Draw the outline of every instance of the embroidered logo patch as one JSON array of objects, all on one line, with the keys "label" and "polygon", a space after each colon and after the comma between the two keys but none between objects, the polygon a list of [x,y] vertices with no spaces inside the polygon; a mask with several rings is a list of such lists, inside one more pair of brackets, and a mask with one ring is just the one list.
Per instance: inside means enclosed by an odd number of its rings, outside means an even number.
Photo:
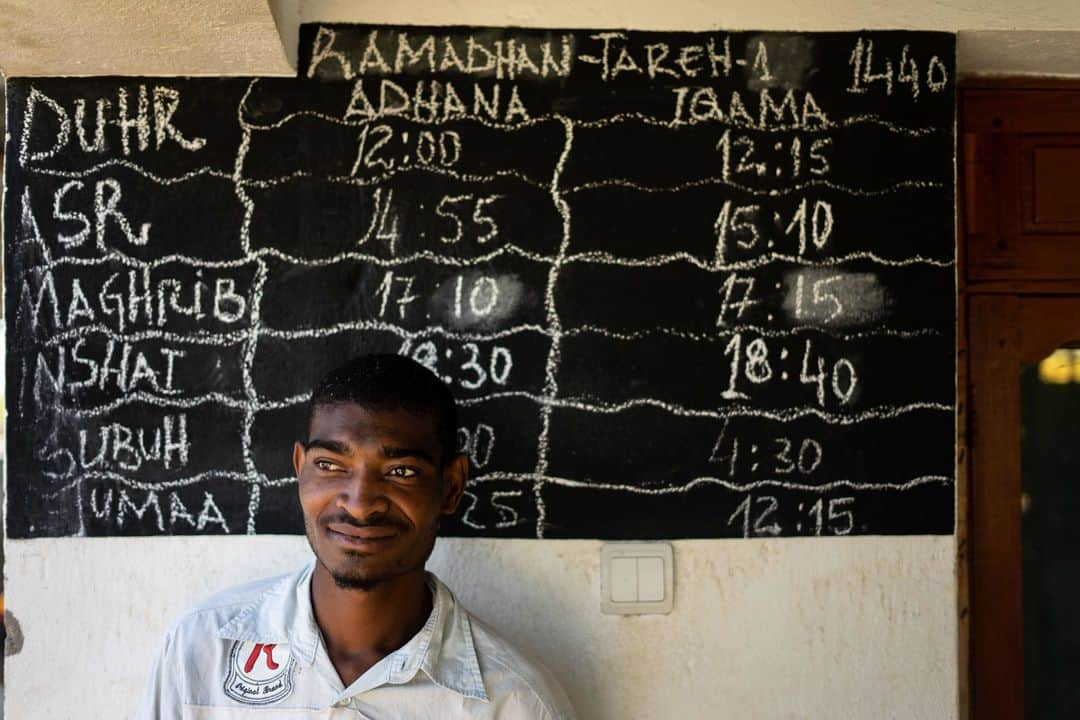
[{"label": "embroidered logo patch", "polygon": [[224,686],[225,694],[239,702],[256,705],[270,704],[286,698],[293,690],[292,670],[295,663],[289,652],[288,644],[269,644],[239,641],[233,644],[229,660],[229,671]]}]

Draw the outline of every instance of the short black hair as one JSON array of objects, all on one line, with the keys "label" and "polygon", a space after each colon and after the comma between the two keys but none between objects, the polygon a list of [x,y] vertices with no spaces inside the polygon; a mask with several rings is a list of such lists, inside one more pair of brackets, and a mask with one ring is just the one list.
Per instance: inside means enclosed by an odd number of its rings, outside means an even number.
[{"label": "short black hair", "polygon": [[359,356],[326,374],[314,388],[309,402],[308,419],[309,429],[316,407],[350,403],[372,410],[390,410],[403,409],[419,416],[430,415],[434,420],[442,449],[441,462],[445,464],[457,452],[457,410],[454,398],[446,384],[426,367],[406,356],[389,353],[373,353]]}]

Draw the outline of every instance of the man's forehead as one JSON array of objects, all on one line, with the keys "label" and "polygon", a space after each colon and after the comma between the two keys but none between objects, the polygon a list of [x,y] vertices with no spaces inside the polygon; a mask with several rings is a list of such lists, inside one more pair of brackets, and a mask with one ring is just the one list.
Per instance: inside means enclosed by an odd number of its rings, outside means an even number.
[{"label": "man's forehead", "polygon": [[417,413],[401,408],[371,408],[354,403],[319,404],[313,408],[309,429],[309,437],[330,437],[360,441],[371,440],[377,438],[395,438],[408,439],[414,443],[418,441],[437,445],[439,441],[435,419],[432,413]]}]

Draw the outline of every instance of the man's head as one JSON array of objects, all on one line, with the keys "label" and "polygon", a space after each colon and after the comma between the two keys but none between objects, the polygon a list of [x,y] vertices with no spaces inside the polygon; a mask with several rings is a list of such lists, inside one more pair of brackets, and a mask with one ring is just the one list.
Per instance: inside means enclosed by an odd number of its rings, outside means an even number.
[{"label": "man's head", "polygon": [[467,459],[456,452],[456,408],[448,388],[427,369],[405,356],[384,354],[362,356],[327,374],[314,390],[310,403],[307,441],[295,443],[293,457],[307,537],[318,560],[341,588],[369,589],[389,578],[422,569],[434,545],[441,515],[453,513],[460,501],[468,471]]}]

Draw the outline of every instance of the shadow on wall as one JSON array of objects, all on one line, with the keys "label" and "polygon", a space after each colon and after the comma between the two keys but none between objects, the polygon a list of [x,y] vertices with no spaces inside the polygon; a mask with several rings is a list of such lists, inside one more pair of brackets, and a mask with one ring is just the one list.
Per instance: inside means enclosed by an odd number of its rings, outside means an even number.
[{"label": "shadow on wall", "polygon": [[[0,660],[0,720],[4,717],[4,665],[3,658],[18,653],[22,648],[23,641],[20,627],[14,616],[4,608],[4,576],[0,572],[0,608],[4,616],[4,624],[0,632],[3,636],[4,652]],[[4,478],[4,455],[6,444],[4,418],[6,418],[4,389],[0,386],[0,478]],[[6,137],[6,78],[0,81],[0,138]],[[0,293],[0,345],[6,348],[3,303],[2,293]],[[5,504],[5,486],[0,480],[0,508]],[[3,520],[4,513],[0,510],[0,539],[6,535]],[[0,167],[3,167],[5,144],[0,144]],[[0,568],[4,566],[3,542],[0,540]],[[0,360],[0,375],[7,376],[3,370],[3,360]],[[0,258],[0,276],[3,272],[2,261]]]},{"label": "shadow on wall", "polygon": [[300,21],[299,8],[299,3],[294,0],[269,0],[268,4],[282,42],[287,59],[290,65],[295,69],[297,65],[298,37]]}]

